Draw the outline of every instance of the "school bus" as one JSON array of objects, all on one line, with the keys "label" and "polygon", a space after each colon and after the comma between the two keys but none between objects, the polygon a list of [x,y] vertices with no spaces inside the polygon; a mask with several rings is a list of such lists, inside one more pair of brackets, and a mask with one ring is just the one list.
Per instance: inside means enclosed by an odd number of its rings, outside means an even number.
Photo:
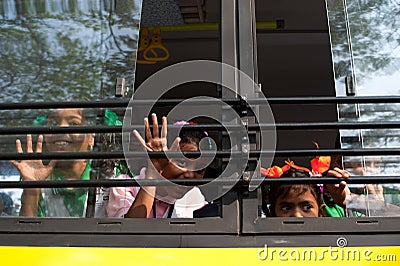
[{"label": "school bus", "polygon": [[[305,1],[225,0],[0,0],[0,68],[1,152],[0,187],[1,191],[0,244],[1,261],[14,265],[104,265],[113,263],[162,265],[207,264],[219,265],[266,264],[319,264],[332,265],[337,263],[397,265],[400,253],[398,157],[399,153],[398,114],[399,54],[399,6],[395,1],[309,0]],[[197,119],[198,124],[191,127],[208,133],[215,143],[212,160],[204,178],[199,180],[174,180],[177,184],[200,187],[210,205],[216,206],[216,214],[192,218],[132,219],[108,216],[103,209],[108,205],[110,189],[117,187],[137,187],[142,184],[133,178],[123,180],[116,178],[121,172],[134,177],[146,163],[147,153],[141,150],[132,134],[133,128],[143,133],[143,118],[154,112],[170,121]],[[296,218],[270,217],[262,211],[263,199],[262,184],[281,182],[322,183],[320,178],[294,178],[269,179],[260,174],[260,169],[275,165],[282,166],[288,158],[309,168],[310,159],[318,156],[332,156],[332,164],[350,172],[350,178],[323,177],[325,185],[346,181],[349,189],[343,217]],[[21,209],[23,191],[40,188],[53,193],[63,190],[84,191],[84,210],[76,217],[55,214],[51,217],[29,216]],[[91,166],[86,179],[54,178],[26,181],[16,167],[25,161],[50,163],[79,160]],[[89,134],[95,139],[87,151],[56,152],[36,147],[42,135],[58,135]],[[63,125],[48,122],[52,110],[77,110],[84,110],[85,123]],[[57,146],[67,145],[69,141],[58,138]],[[201,156],[199,152],[182,154]]]}]

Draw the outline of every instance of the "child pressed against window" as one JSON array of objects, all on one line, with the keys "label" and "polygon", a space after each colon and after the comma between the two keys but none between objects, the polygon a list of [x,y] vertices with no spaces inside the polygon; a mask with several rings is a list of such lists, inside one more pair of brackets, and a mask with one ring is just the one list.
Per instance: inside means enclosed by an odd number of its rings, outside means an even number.
[{"label": "child pressed against window", "polygon": [[[283,217],[317,217],[321,216],[336,217],[344,217],[345,199],[348,188],[345,182],[342,181],[337,184],[318,185],[312,184],[292,184],[274,183],[270,185],[262,184],[263,201],[262,208],[264,213],[268,216]],[[317,157],[311,161],[312,170],[307,168],[295,165],[293,161],[286,161],[286,165],[282,167],[274,166],[268,169],[262,168],[262,174],[270,178],[289,177],[301,178],[302,177],[322,177],[323,175],[341,178],[345,178],[349,177],[349,173],[338,168],[330,169],[330,161],[328,157]]]},{"label": "child pressed against window", "polygon": [[[54,217],[80,217],[84,216],[87,196],[87,189],[55,188],[51,189],[27,188],[23,191],[21,211],[20,215],[27,216]],[[91,163],[90,160],[76,159],[71,160],[52,160],[47,164],[40,160],[32,160],[10,161],[18,170],[23,181],[62,180],[89,180]],[[42,149],[51,152],[83,152],[90,151],[94,144],[94,134],[68,133],[61,134],[52,134],[40,135],[37,142],[36,149],[33,147],[31,135],[27,135],[27,142],[25,152],[30,153],[36,152],[41,153]],[[35,122],[41,125],[65,127],[78,126],[88,124],[81,108],[72,108],[70,109],[58,109],[52,110],[45,116],[37,118]],[[24,152],[21,142],[18,138],[16,141],[16,150],[20,153]]]},{"label": "child pressed against window", "polygon": [[[156,187],[146,186],[148,187],[111,187],[109,203],[107,207],[107,216],[112,217],[139,218],[168,218],[170,217],[193,218],[193,212],[204,207],[207,203],[199,188],[195,187],[191,188],[183,187],[160,186]],[[156,151],[199,151],[200,147],[200,140],[208,136],[206,132],[182,129],[169,148],[167,144],[167,118],[163,116],[161,132],[159,132],[158,127],[157,116],[152,113],[152,118],[153,130],[150,129],[148,118],[144,118],[146,142],[137,131],[133,132],[144,150],[150,153]],[[145,179],[158,179],[161,177],[168,179],[200,179],[204,177],[205,169],[195,164],[199,161],[194,159],[184,160],[161,158],[151,158],[147,163],[147,167],[142,169],[139,176],[133,177],[138,180]],[[181,120],[177,125],[184,125],[189,123]]]},{"label": "child pressed against window", "polygon": [[[276,217],[317,217],[324,216],[324,210],[325,206],[321,191],[321,186],[310,184],[289,184],[275,183],[270,185],[267,192],[270,205],[268,209],[271,216]],[[304,176],[308,176],[301,171],[291,172],[297,176],[295,177]]]}]

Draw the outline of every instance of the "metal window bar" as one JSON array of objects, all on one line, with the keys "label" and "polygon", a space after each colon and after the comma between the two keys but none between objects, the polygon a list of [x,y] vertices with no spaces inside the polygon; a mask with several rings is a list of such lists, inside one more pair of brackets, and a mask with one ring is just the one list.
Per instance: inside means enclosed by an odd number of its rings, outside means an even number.
[{"label": "metal window bar", "polygon": [[[354,97],[283,97],[269,98],[267,99],[269,104],[321,104],[334,103],[338,104],[351,103],[358,103],[362,104],[375,103],[400,103],[400,96],[358,96]],[[0,110],[16,110],[37,109],[82,108],[108,108],[127,107],[129,100],[127,99],[123,99],[118,101],[109,101],[111,100],[89,102],[87,101],[61,102],[48,102],[26,103],[0,103]],[[181,103],[183,99],[159,99],[157,102],[157,106],[166,106],[175,105]],[[243,100],[235,98],[226,98],[220,100],[228,104],[239,106]],[[266,99],[252,99],[246,99],[246,103],[251,104],[264,104]],[[151,99],[147,100],[136,100],[134,104],[152,105],[154,104],[154,100]],[[209,101],[205,99],[199,99],[195,101],[191,101],[191,103],[205,104],[209,104]]]},{"label": "metal window bar", "polygon": [[[318,122],[316,123],[287,123],[265,124],[251,124],[247,126],[249,131],[253,131],[261,129],[266,130],[271,129],[284,130],[288,129],[292,130],[299,129],[297,130],[312,129],[320,130],[333,129],[379,129],[400,128],[400,122]],[[88,126],[66,127],[41,127],[37,128],[33,127],[18,127],[0,128],[0,135],[27,134],[54,134],[77,133],[122,133],[122,128],[125,133],[144,126],[142,125],[121,128],[121,126]],[[243,128],[239,125],[227,125],[205,124],[200,125],[182,126],[187,130],[203,130],[207,131],[218,130],[237,130]],[[171,125],[167,126],[172,129],[181,127]]]},{"label": "metal window bar", "polygon": [[[234,183],[239,187],[246,185],[246,181],[233,179],[231,180],[228,179],[218,180],[207,178],[203,179],[190,179],[184,180],[180,179],[162,180],[141,180],[139,184],[136,179],[117,180],[119,179],[100,180],[65,180],[31,181],[0,181],[0,189],[9,188],[49,188],[72,187],[117,187],[138,186],[171,186],[175,184],[190,186],[194,186],[203,185],[213,181],[213,185],[218,186],[228,185]],[[324,177],[322,182],[322,178],[307,178],[303,177],[299,178],[295,177],[267,178],[263,178],[263,183],[272,184],[270,183],[301,184],[318,184],[322,183],[327,184],[335,184],[341,181],[345,181],[350,184],[381,183],[395,183],[399,181],[399,176],[351,176],[353,177],[346,178]]]},{"label": "metal window bar", "polygon": [[[141,151],[124,153],[120,151],[115,152],[63,152],[27,153],[2,153],[0,156],[0,160],[25,160],[48,159],[122,159],[126,157],[131,158],[142,158],[146,153]],[[364,149],[354,149],[350,150],[338,149],[327,149],[309,150],[305,149],[301,150],[279,150],[275,151],[271,150],[253,151],[248,152],[250,157],[257,157],[261,154],[283,157],[318,156],[331,155],[351,155],[355,156],[382,155],[400,155],[400,148],[366,148]],[[152,152],[147,155],[152,158],[165,158],[166,154],[172,158],[181,157],[182,154],[187,157],[192,158],[203,156],[215,156],[223,158],[229,158],[234,156],[238,156],[240,157],[247,153],[236,151],[217,151],[214,153],[205,151],[201,152],[193,151],[184,151],[182,152]]]}]

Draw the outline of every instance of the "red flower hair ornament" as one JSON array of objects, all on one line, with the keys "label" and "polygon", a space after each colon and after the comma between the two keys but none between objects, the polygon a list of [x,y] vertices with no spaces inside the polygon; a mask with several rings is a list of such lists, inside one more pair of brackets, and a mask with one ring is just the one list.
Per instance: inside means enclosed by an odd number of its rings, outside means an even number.
[{"label": "red flower hair ornament", "polygon": [[278,166],[273,166],[267,169],[261,167],[261,174],[267,177],[272,178],[277,178],[282,176],[284,172],[287,172],[290,168],[290,166],[288,165],[284,165],[282,168]]},{"label": "red flower hair ornament", "polygon": [[[331,159],[331,157],[329,156],[316,156],[315,158],[311,160],[312,175],[321,175],[330,169]],[[319,146],[317,142],[313,141],[313,142],[316,146],[318,150],[319,148]]]},{"label": "red flower hair ornament", "polygon": [[[280,177],[291,168],[303,171],[308,172],[310,176],[320,176],[324,173],[330,169],[331,157],[329,156],[317,156],[311,160],[311,170],[305,167],[299,166],[289,159],[285,161],[286,166],[285,164],[282,168],[278,166],[273,166],[267,169],[261,167],[261,174],[269,178],[278,178]],[[319,148],[318,143],[314,142],[318,150]]]}]

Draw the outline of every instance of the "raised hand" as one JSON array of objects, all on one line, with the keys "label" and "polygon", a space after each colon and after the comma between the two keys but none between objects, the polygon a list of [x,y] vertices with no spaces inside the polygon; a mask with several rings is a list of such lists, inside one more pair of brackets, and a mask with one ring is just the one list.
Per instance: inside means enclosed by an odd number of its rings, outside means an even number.
[{"label": "raised hand", "polygon": [[[17,169],[20,173],[21,177],[23,181],[36,181],[45,180],[51,173],[56,163],[54,160],[50,161],[48,165],[44,165],[42,160],[23,160],[19,162],[14,160],[9,162],[11,162]],[[26,139],[27,141],[26,152],[33,153],[32,135],[27,135]],[[43,137],[44,136],[40,135],[36,146],[35,153],[41,153],[42,151],[43,141]],[[21,141],[18,138],[16,141],[16,149],[18,153],[23,153]]]},{"label": "raised hand", "polygon": [[[326,186],[332,198],[335,202],[337,204],[343,207],[346,205],[346,194],[349,194],[350,192],[347,186],[346,182],[342,181],[338,184],[327,184]],[[348,178],[350,175],[348,171],[335,167],[334,169],[327,172],[327,176],[335,177],[340,178]]]},{"label": "raised hand", "polygon": [[[158,123],[156,114],[153,113],[152,116],[153,132],[151,132],[148,119],[144,118],[145,131],[145,135],[147,142],[144,140],[137,130],[134,130],[133,133],[140,143],[144,151],[150,152],[161,151],[179,151],[179,144],[181,139],[178,137],[176,138],[170,148],[168,150],[167,139],[167,118],[162,116],[162,122],[161,137],[159,134]],[[156,170],[160,174],[162,174],[163,170],[171,163],[168,159],[164,158],[151,158],[151,159],[148,166],[148,170]],[[182,168],[182,171],[187,171],[187,170]]]}]

